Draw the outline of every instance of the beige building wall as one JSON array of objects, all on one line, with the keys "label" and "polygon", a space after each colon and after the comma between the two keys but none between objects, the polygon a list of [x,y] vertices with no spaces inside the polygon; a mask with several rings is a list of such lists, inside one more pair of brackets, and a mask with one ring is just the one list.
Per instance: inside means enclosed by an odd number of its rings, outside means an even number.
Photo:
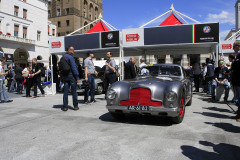
[{"label": "beige building wall", "polygon": [[[48,2],[48,7],[49,19],[51,22],[57,26],[57,35],[60,36],[64,36],[88,24],[97,19],[98,19],[100,12],[102,15],[102,0],[52,0]],[[97,23],[94,24],[90,26],[89,26],[84,30],[80,32],[74,33],[77,34],[81,34],[86,32]],[[67,21],[69,21],[69,25],[67,27]],[[59,27],[59,23],[60,21],[60,25]]]}]

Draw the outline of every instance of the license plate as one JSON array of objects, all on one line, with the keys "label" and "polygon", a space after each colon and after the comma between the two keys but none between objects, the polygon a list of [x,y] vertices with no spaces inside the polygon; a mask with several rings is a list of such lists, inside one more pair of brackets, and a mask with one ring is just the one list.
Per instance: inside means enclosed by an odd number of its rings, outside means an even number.
[{"label": "license plate", "polygon": [[128,110],[133,111],[149,111],[149,106],[128,106]]}]

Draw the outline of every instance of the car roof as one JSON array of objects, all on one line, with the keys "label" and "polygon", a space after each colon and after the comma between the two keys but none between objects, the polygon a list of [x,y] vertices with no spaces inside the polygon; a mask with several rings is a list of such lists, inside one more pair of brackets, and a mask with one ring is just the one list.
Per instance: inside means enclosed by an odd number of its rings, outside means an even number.
[{"label": "car roof", "polygon": [[[172,64],[166,63],[168,64],[154,64],[150,66],[172,66],[183,67],[180,65],[176,64]],[[147,65],[145,66],[149,66],[151,65]]]}]

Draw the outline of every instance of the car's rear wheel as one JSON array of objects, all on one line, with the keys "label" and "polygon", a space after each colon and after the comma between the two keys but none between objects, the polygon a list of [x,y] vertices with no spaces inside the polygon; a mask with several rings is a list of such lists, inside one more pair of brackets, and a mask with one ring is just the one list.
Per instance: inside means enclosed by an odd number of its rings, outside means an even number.
[{"label": "car's rear wheel", "polygon": [[115,119],[118,120],[122,120],[123,119],[125,115],[123,114],[116,113],[112,112],[110,112],[111,116]]},{"label": "car's rear wheel", "polygon": [[181,123],[183,121],[185,112],[185,106],[184,97],[182,96],[180,104],[180,111],[177,117],[172,118],[172,121],[177,124]]}]

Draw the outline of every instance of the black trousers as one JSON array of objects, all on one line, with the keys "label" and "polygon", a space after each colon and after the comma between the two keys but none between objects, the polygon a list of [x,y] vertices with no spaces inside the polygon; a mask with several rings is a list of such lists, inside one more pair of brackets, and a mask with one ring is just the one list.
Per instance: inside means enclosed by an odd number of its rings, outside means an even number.
[{"label": "black trousers", "polygon": [[45,93],[41,85],[41,77],[36,77],[38,78],[33,78],[34,94],[34,96],[37,96],[37,86],[39,88],[42,94],[46,94]]},{"label": "black trousers", "polygon": [[106,74],[105,81],[105,91],[107,91],[109,86],[110,85],[116,82],[116,74],[114,73],[108,73],[110,74]]},{"label": "black trousers", "polygon": [[196,91],[199,92],[200,78],[200,75],[194,75],[194,79],[195,87]]},{"label": "black trousers", "polygon": [[30,78],[26,78],[26,96],[30,96],[30,92],[32,85],[32,79]]}]

